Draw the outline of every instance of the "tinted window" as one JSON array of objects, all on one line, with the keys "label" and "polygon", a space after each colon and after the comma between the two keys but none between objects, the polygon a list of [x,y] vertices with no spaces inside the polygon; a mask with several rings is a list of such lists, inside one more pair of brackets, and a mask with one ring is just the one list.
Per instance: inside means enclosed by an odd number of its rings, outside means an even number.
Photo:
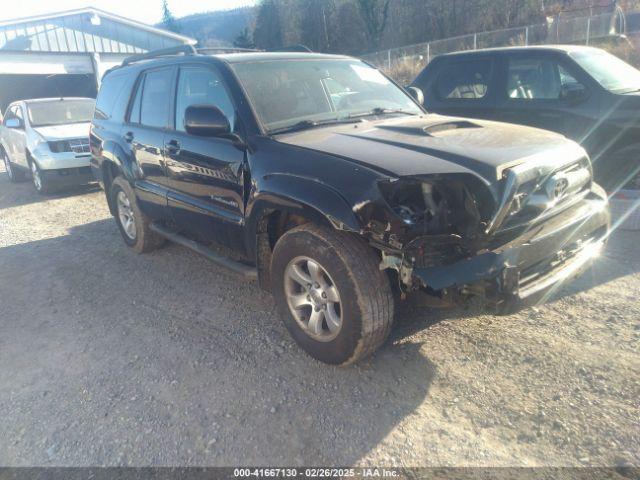
[{"label": "tinted window", "polygon": [[124,96],[127,84],[127,75],[120,75],[110,74],[104,77],[96,102],[95,109],[95,118],[102,119],[107,119],[111,118],[114,109],[120,97]]},{"label": "tinted window", "polygon": [[192,105],[214,105],[220,109],[227,117],[232,128],[235,120],[234,108],[220,77],[217,72],[205,67],[187,67],[181,69],[179,78],[176,105],[176,130],[185,131],[184,124],[184,117],[187,108]]},{"label": "tinted window", "polygon": [[147,72],[145,76],[144,85],[143,87],[140,114],[140,123],[146,126],[162,128],[166,127],[168,123],[171,93],[171,88],[173,73],[173,69],[165,69]]},{"label": "tinted window", "polygon": [[556,100],[560,98],[563,86],[580,84],[579,82],[560,65],[555,60],[541,59],[511,59],[508,64],[507,93],[510,98],[515,99],[533,100],[537,99]]},{"label": "tinted window", "polygon": [[480,99],[486,96],[488,88],[491,70],[491,62],[487,60],[471,60],[453,63],[444,67],[439,76],[436,85],[437,94],[440,98],[449,99]]}]

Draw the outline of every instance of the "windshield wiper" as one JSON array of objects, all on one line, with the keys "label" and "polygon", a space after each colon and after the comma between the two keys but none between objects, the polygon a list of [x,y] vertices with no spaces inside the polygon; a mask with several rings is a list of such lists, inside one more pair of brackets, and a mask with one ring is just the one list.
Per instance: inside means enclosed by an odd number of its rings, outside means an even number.
[{"label": "windshield wiper", "polygon": [[304,130],[316,127],[334,124],[357,123],[362,120],[357,119],[347,118],[345,119],[335,119],[319,121],[305,120],[300,121],[292,125],[269,130],[268,133],[271,134],[284,133],[297,131]]},{"label": "windshield wiper", "polygon": [[407,111],[402,109],[395,109],[387,108],[377,107],[366,112],[351,114],[347,118],[355,118],[367,116],[376,115],[381,116],[379,115],[396,114],[402,114],[414,116],[418,115],[418,113],[412,112]]}]

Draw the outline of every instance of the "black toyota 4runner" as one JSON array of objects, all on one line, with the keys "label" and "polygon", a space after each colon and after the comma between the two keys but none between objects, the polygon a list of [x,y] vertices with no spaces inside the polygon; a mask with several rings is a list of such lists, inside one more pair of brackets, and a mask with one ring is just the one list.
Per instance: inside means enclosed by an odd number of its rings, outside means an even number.
[{"label": "black toyota 4runner", "polygon": [[607,235],[609,220],[606,196],[592,181],[590,161],[582,148],[560,135],[527,127],[429,115],[407,93],[371,66],[350,57],[305,53],[243,53],[203,56],[187,48],[133,57],[104,76],[90,133],[94,173],[104,186],[108,204],[126,243],[136,252],[146,252],[161,245],[166,238],[189,247],[249,278],[256,277],[262,287],[272,291],[286,326],[296,341],[312,356],[326,363],[348,364],[368,355],[383,343],[393,324],[394,299],[417,290],[455,302],[479,295],[504,312],[544,298],[566,280],[578,273],[600,249]]}]

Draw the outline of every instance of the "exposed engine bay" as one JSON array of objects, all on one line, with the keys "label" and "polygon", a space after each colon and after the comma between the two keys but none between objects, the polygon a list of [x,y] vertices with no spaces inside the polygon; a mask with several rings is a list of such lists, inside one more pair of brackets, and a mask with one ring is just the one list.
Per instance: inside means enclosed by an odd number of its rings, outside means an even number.
[{"label": "exposed engine bay", "polygon": [[[444,177],[433,179],[423,180],[419,178],[380,183],[381,190],[392,211],[405,223],[407,236],[452,234],[467,237],[476,237],[490,215],[493,202],[486,187],[478,187],[475,192],[471,192],[467,182],[462,178],[450,177]],[[485,190],[484,196],[480,190]]]},{"label": "exposed engine bay", "polygon": [[[410,178],[380,182],[379,188],[396,221],[389,224],[387,239],[396,242],[399,247],[397,251],[382,251],[381,269],[392,268],[398,272],[402,291],[428,286],[423,281],[421,285],[415,283],[414,270],[446,267],[487,252],[507,243],[532,227],[535,216],[554,211],[561,212],[563,201],[568,208],[574,201],[587,195],[590,187],[590,176],[581,162],[547,172],[532,180],[530,170],[523,176],[527,182],[519,183],[514,177],[519,169],[505,173],[503,181],[498,184],[501,191],[495,195],[504,199],[500,202],[492,195],[492,191],[478,179],[467,175],[450,175]],[[502,208],[506,215],[500,218],[504,226],[497,230],[491,229]],[[556,198],[559,182],[569,185],[560,197]],[[571,175],[575,176],[577,181],[570,181]]]}]

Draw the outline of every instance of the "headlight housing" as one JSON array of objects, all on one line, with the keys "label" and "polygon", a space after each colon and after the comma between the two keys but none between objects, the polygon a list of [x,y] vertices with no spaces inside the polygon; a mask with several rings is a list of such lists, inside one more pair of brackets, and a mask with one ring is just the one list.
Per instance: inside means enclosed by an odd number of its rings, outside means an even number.
[{"label": "headlight housing", "polygon": [[447,234],[474,235],[482,230],[482,227],[491,216],[495,203],[489,189],[476,178],[469,175],[450,175],[450,176],[416,177],[379,181],[379,188],[391,210],[413,234]]},{"label": "headlight housing", "polygon": [[52,141],[48,142],[49,149],[54,153],[71,152],[72,150],[69,141],[63,140],[59,141]]}]

